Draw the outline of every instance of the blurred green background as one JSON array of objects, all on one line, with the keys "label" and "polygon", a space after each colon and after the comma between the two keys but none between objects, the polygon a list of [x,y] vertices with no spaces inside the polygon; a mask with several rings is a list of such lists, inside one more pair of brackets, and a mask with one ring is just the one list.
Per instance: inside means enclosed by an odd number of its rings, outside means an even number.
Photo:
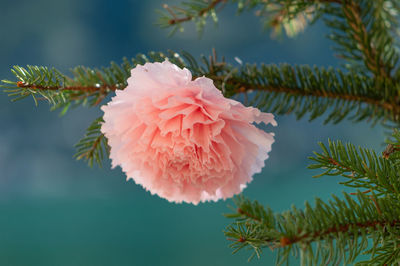
[{"label": "blurred green background", "polygon": [[[147,192],[132,181],[127,182],[120,168],[110,170],[110,161],[106,162],[102,170],[96,167],[91,169],[83,162],[76,161],[71,157],[75,153],[73,146],[81,137],[92,120],[102,114],[98,109],[78,108],[60,118],[58,112],[49,112],[49,106],[44,103],[37,108],[29,98],[12,104],[5,93],[0,93],[0,265],[231,265],[273,265],[273,256],[267,249],[260,261],[256,259],[247,264],[248,251],[232,255],[222,231],[229,221],[220,214],[230,211],[226,205],[233,204],[231,200],[196,205],[172,204]],[[258,63],[278,63],[283,62],[324,66],[339,66],[330,48],[333,44],[325,38],[328,30],[321,22],[313,25],[295,39],[272,40],[267,32],[263,31],[259,19],[250,12],[237,17],[235,6],[229,6],[220,13],[218,28],[209,23],[201,40],[192,25],[186,25],[184,32],[168,38],[168,30],[163,30],[154,25],[158,17],[154,9],[160,9],[163,3],[174,4],[180,1],[156,0],[152,1],[38,0],[0,0],[0,78],[12,79],[10,68],[14,65],[38,65],[53,66],[65,72],[77,65],[96,67],[105,66],[112,60],[120,62],[123,56],[131,57],[148,51],[185,50],[198,57],[202,54],[208,55],[213,47],[231,63],[235,63],[234,57],[239,57],[243,62]],[[366,123],[353,124],[346,121],[338,125],[322,126],[323,118],[309,123],[306,118],[298,122],[291,116],[277,116],[278,128],[261,127],[276,134],[276,140],[263,172],[254,176],[254,180],[244,191],[244,195],[256,199],[278,211],[289,209],[292,203],[301,208],[305,200],[313,201],[315,195],[327,199],[332,192],[338,194],[346,188],[339,185],[336,177],[317,179],[310,177],[318,172],[305,169],[313,150],[318,150],[317,141],[327,141],[328,137],[382,150],[383,130],[380,126],[372,128]],[[293,259],[291,265],[298,265]]]}]

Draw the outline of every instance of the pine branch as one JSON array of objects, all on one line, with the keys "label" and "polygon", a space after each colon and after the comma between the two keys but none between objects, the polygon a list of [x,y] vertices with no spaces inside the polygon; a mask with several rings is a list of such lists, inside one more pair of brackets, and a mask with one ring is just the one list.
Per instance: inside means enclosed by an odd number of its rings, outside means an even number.
[{"label": "pine branch", "polygon": [[109,147],[107,143],[107,140],[100,130],[101,129],[101,125],[103,121],[102,117],[100,117],[93,121],[93,122],[88,128],[85,135],[75,146],[77,149],[77,153],[73,156],[78,160],[84,159],[92,168],[94,161],[101,167],[102,165],[102,161],[105,155],[109,156]]},{"label": "pine branch", "polygon": [[151,53],[147,56],[140,54],[129,62],[126,58],[120,66],[113,62],[109,68],[95,69],[80,67],[73,69],[73,76],[69,77],[54,69],[30,66],[26,69],[18,66],[14,67],[13,71],[19,81],[3,81],[4,85],[17,100],[31,95],[37,103],[38,95],[52,103],[52,109],[63,108],[62,114],[72,106],[84,105],[97,106],[106,97],[116,89],[124,89],[131,70],[137,64],[162,61],[166,58],[179,66],[188,68],[192,73],[194,78],[205,76],[211,78],[226,97],[232,97],[239,93],[249,93],[255,90],[255,94],[250,100],[249,104],[259,108],[264,111],[270,111],[279,114],[287,114],[294,113],[299,120],[306,114],[310,114],[310,121],[328,112],[326,123],[330,122],[337,123],[345,118],[355,121],[370,119],[375,123],[379,121],[390,121],[398,123],[400,119],[400,99],[396,90],[397,84],[390,80],[379,81],[352,72],[346,73],[340,70],[303,66],[292,66],[285,64],[277,65],[245,65],[239,68],[218,59],[215,53],[208,58],[203,56],[199,63],[189,54],[184,52],[180,54],[170,51],[166,54],[160,53]]},{"label": "pine branch", "polygon": [[[395,129],[393,136],[384,152],[379,156],[373,151],[361,148],[357,149],[351,144],[344,145],[340,142],[329,142],[329,148],[320,143],[323,153],[315,153],[315,157],[310,158],[318,163],[308,167],[313,169],[320,168],[325,172],[317,176],[328,175],[341,175],[349,180],[341,183],[350,187],[368,189],[364,192],[344,193],[345,201],[333,196],[334,201],[326,203],[317,198],[314,208],[307,203],[304,211],[292,207],[292,210],[280,214],[275,213],[269,208],[265,208],[256,201],[253,202],[241,196],[235,198],[236,208],[233,213],[226,216],[237,220],[226,228],[225,235],[233,242],[230,246],[234,249],[234,253],[241,249],[246,248],[253,250],[253,255],[260,257],[263,249],[267,248],[277,252],[277,264],[289,263],[290,254],[300,256],[302,265],[346,264],[354,262],[360,254],[369,254],[371,259],[358,263],[362,265],[387,265],[398,262],[399,244],[398,236],[400,232],[400,210],[395,204],[399,199],[400,180],[399,176],[400,156],[400,132]],[[357,196],[357,200],[352,199],[351,195]]]},{"label": "pine branch", "polygon": [[[212,15],[214,22],[217,22],[216,6],[221,3],[237,3],[239,14],[245,10],[257,9],[256,15],[264,18],[264,25],[273,29],[277,32],[284,26],[289,35],[295,34],[304,27],[304,23],[308,20],[312,23],[322,16],[328,27],[333,29],[332,34],[328,36],[339,45],[334,49],[338,52],[338,56],[347,60],[345,67],[361,72],[371,72],[376,79],[391,79],[393,71],[398,64],[399,58],[393,31],[399,27],[397,13],[393,11],[399,8],[399,3],[393,0],[378,0],[374,1],[366,0],[275,0],[268,1],[258,0],[205,1],[198,0],[192,0],[191,2],[182,4],[182,7],[171,7],[164,5],[168,13],[163,13],[160,19],[160,25],[164,27],[173,26],[172,34],[178,29],[183,30],[181,23],[194,20],[200,33],[204,29],[208,15]],[[396,75],[400,77],[400,70],[398,70]]]},{"label": "pine branch", "polygon": [[54,68],[50,69],[46,67],[32,66],[28,66],[24,68],[16,65],[12,70],[18,81],[3,80],[1,87],[5,88],[4,90],[9,96],[14,97],[11,101],[16,101],[31,96],[37,105],[39,100],[47,100],[51,106],[51,110],[62,108],[61,114],[65,114],[70,107],[75,107],[81,105],[97,106],[110,92],[125,85],[126,81],[125,78],[129,76],[129,72],[121,73],[122,69],[113,62],[111,67],[101,70],[82,67],[77,67],[71,70],[73,77],[69,77],[63,74]]},{"label": "pine branch", "polygon": [[[31,96],[37,105],[39,100],[47,100],[51,106],[51,110],[62,108],[61,114],[64,114],[71,107],[75,107],[81,105],[98,106],[109,94],[117,89],[124,89],[127,85],[127,80],[130,75],[130,70],[138,64],[143,64],[147,62],[159,62],[164,60],[168,57],[170,61],[180,66],[185,66],[182,59],[179,54],[170,51],[166,54],[159,52],[151,52],[147,55],[139,54],[130,61],[124,57],[122,65],[111,62],[110,66],[99,69],[95,68],[94,69],[81,66],[71,69],[72,77],[63,74],[54,68],[50,69],[46,67],[34,66],[28,66],[25,68],[16,66],[11,70],[17,79],[17,81],[2,80],[0,87],[3,87],[10,97],[13,97],[12,101],[16,101]],[[187,64],[196,70],[196,66],[192,66],[191,58]]]},{"label": "pine branch", "polygon": [[283,29],[285,29],[286,35],[290,37],[296,36],[299,32],[303,31],[307,24],[313,24],[317,19],[323,15],[323,7],[342,3],[342,0],[279,0],[263,1],[261,0],[257,1],[235,0],[238,4],[238,12],[240,13],[246,10],[256,9],[255,14],[260,17],[263,22],[264,28],[272,30],[272,36],[281,35]]},{"label": "pine branch", "polygon": [[182,31],[184,30],[182,26],[183,22],[192,21],[196,24],[197,29],[200,34],[202,33],[208,17],[211,16],[216,24],[218,20],[216,13],[216,8],[219,6],[223,7],[227,2],[229,0],[191,0],[190,2],[186,2],[182,3],[182,7],[170,6],[166,4],[163,5],[164,11],[159,11],[160,15],[161,15],[158,23],[162,28],[172,27],[172,32],[171,30],[170,35],[172,35],[178,30]]},{"label": "pine branch", "polygon": [[325,24],[334,30],[329,37],[339,45],[335,49],[340,57],[345,59],[349,62],[344,66],[366,74],[370,71],[376,79],[391,79],[393,70],[398,63],[399,56],[396,50],[395,41],[392,31],[398,27],[398,19],[390,6],[399,5],[393,1],[379,0],[375,1],[363,0],[343,0],[341,10],[327,5],[322,12],[328,15],[324,17]]},{"label": "pine branch", "polygon": [[[163,7],[169,12],[172,17],[168,22],[169,25],[173,25],[192,20],[193,18],[197,17],[201,17],[205,15],[209,12],[217,7],[217,5],[221,4],[222,3],[227,2],[227,0],[211,0],[213,1],[209,1],[209,3],[202,1],[197,5],[193,5],[190,7],[194,7],[199,10],[194,14],[186,14],[186,16],[182,17],[179,18],[177,14],[174,12],[173,8],[171,8],[166,4],[165,3]],[[202,4],[207,6],[203,7],[202,8]]]},{"label": "pine branch", "polygon": [[350,27],[353,35],[364,56],[364,61],[367,68],[373,72],[377,76],[381,76],[385,78],[390,78],[390,69],[384,65],[384,63],[382,59],[371,40],[372,38],[369,34],[367,27],[363,21],[361,17],[361,9],[360,4],[353,1],[348,1],[343,3],[343,11]]},{"label": "pine branch", "polygon": [[111,85],[83,86],[67,86],[63,87],[59,86],[45,86],[33,84],[26,84],[21,81],[18,81],[16,85],[17,85],[18,88],[27,88],[35,90],[51,90],[55,91],[58,90],[63,91],[61,90],[81,91],[95,91],[104,90],[108,89],[113,91],[117,90],[116,85]]},{"label": "pine branch", "polygon": [[390,195],[395,198],[400,198],[400,165],[398,159],[400,152],[396,147],[400,147],[400,142],[395,143],[393,148],[389,151],[384,152],[380,157],[374,151],[361,148],[357,148],[348,142],[345,146],[340,141],[334,142],[329,141],[329,149],[324,144],[319,143],[323,151],[322,153],[318,153],[314,152],[315,156],[309,158],[317,163],[309,166],[310,169],[323,169],[325,172],[313,177],[319,177],[324,175],[333,176],[341,175],[349,180],[340,183],[350,187],[363,188],[377,196]]},{"label": "pine branch", "polygon": [[[264,24],[266,27],[279,28],[281,24],[285,24],[292,26],[291,20],[296,19],[301,13],[305,12],[308,14],[319,13],[311,7],[322,4],[341,3],[341,0],[283,0],[271,0],[267,1],[261,0],[229,0],[190,0],[192,1],[182,3],[181,6],[169,6],[165,3],[163,6],[166,12],[161,12],[159,23],[160,27],[173,27],[171,34],[175,33],[178,29],[183,31],[182,23],[193,21],[196,25],[199,32],[202,33],[208,17],[211,16],[215,23],[218,23],[217,12],[221,10],[228,4],[237,4],[238,9],[238,13],[248,10],[257,9],[256,15],[264,18]],[[218,11],[216,7],[220,7]]]},{"label": "pine branch", "polygon": [[[393,207],[391,198],[378,198],[374,200],[358,191],[356,200],[344,192],[345,201],[333,196],[333,200],[326,203],[317,198],[314,208],[307,203],[304,211],[292,207],[291,211],[275,214],[269,208],[265,209],[257,202],[252,202],[241,196],[235,198],[235,203],[237,207],[237,211],[227,217],[236,218],[236,221],[226,228],[225,235],[233,242],[230,247],[234,248],[234,253],[241,249],[246,248],[253,250],[253,255],[260,256],[264,247],[277,252],[277,266],[289,261],[289,257],[292,252],[296,257],[300,255],[302,265],[315,265],[338,264],[342,259],[344,264],[351,263],[370,246],[367,240],[372,239],[372,248],[367,252],[371,254],[371,260],[380,261],[378,251],[393,241],[397,241],[400,223],[400,209]],[[391,253],[397,252],[393,249]]]},{"label": "pine branch", "polygon": [[382,157],[386,159],[390,159],[392,161],[397,164],[400,164],[400,132],[398,129],[394,129],[391,137],[385,141],[388,143],[386,148],[382,154]]},{"label": "pine branch", "polygon": [[400,109],[397,103],[399,99],[394,89],[395,85],[389,81],[378,82],[370,78],[356,74],[352,72],[346,74],[339,70],[302,66],[291,66],[284,64],[278,66],[272,65],[262,65],[258,67],[254,65],[245,65],[240,72],[228,80],[237,91],[247,92],[256,91],[254,98],[248,103],[265,111],[269,111],[279,114],[294,113],[298,119],[303,117],[306,113],[310,113],[310,121],[328,112],[325,123],[331,122],[337,123],[346,117],[354,121],[359,121],[367,118],[373,120],[374,123],[382,119],[398,122]]},{"label": "pine branch", "polygon": [[373,254],[374,256],[372,260],[358,262],[357,265],[366,265],[364,266],[373,265],[392,265],[399,264],[400,262],[400,243],[397,238],[392,240],[389,240],[381,246],[378,248],[372,249],[366,252],[368,254]]}]

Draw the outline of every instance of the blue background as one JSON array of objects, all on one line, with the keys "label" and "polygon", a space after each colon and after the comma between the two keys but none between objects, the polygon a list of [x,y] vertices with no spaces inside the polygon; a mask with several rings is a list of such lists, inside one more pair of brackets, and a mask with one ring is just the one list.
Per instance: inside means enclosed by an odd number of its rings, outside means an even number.
[{"label": "blue background", "polygon": [[[12,104],[4,92],[0,96],[0,265],[273,265],[273,256],[267,249],[261,259],[247,263],[248,251],[232,255],[222,231],[229,221],[220,214],[230,211],[227,207],[231,200],[196,205],[172,204],[147,192],[132,181],[127,182],[120,168],[110,170],[110,161],[106,162],[103,169],[89,167],[83,162],[73,160],[74,145],[84,133],[88,125],[102,113],[98,109],[76,108],[60,118],[57,112],[49,112],[49,106],[44,102],[37,108],[29,98]],[[324,66],[339,66],[331,48],[333,44],[324,37],[329,31],[321,22],[307,28],[305,32],[294,39],[273,40],[262,28],[260,21],[250,12],[237,17],[234,6],[228,6],[220,13],[218,28],[209,23],[201,40],[192,25],[186,25],[185,31],[167,39],[168,30],[163,30],[154,25],[158,18],[155,9],[160,9],[165,2],[172,4],[180,1],[107,1],[1,0],[0,5],[0,78],[12,79],[10,68],[14,65],[38,65],[53,66],[65,72],[77,65],[97,67],[108,65],[111,60],[120,62],[123,56],[131,57],[148,51],[185,50],[198,57],[202,54],[208,55],[213,47],[231,63],[237,55],[243,62],[258,63],[278,63],[283,62]],[[261,127],[276,134],[276,140],[263,172],[254,176],[254,180],[243,193],[281,212],[293,204],[301,208],[305,200],[313,201],[315,195],[328,200],[331,193],[340,194],[345,188],[337,184],[338,177],[314,179],[310,176],[320,172],[305,169],[313,150],[318,150],[317,141],[327,141],[328,136],[382,151],[383,129],[379,126],[372,128],[366,123],[353,124],[346,121],[338,125],[322,126],[323,118],[310,123],[305,119],[298,121],[290,116],[276,116],[279,127]]]}]

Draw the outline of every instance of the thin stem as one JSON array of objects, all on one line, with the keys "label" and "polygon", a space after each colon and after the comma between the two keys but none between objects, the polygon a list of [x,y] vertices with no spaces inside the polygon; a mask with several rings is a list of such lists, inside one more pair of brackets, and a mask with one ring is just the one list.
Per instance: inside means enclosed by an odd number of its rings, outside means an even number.
[{"label": "thin stem", "polygon": [[[259,85],[248,84],[242,83],[241,85],[241,89],[247,91],[256,90],[260,90],[272,92],[283,93],[294,95],[315,97],[336,99],[340,99],[352,102],[361,102],[384,109],[385,110],[393,112],[395,115],[400,113],[400,106],[394,102],[383,101],[382,99],[375,99],[370,97],[346,94],[341,94],[319,90],[313,91],[305,91],[298,88],[291,88],[278,86],[264,85],[265,86]],[[233,83],[236,85],[241,83],[231,80],[226,83]]]},{"label": "thin stem", "polygon": [[[276,14],[272,20],[271,19],[271,24],[272,26],[276,26],[282,23],[284,17],[288,14],[289,10],[289,8],[284,8],[280,10],[277,15]],[[342,0],[323,0],[319,1],[312,0],[308,1],[311,2],[308,4],[313,4],[316,2],[321,3],[319,2],[329,3],[342,4]],[[307,2],[306,0],[305,2]]]},{"label": "thin stem", "polygon": [[[344,165],[340,162],[330,157],[323,156],[324,159],[329,161],[331,164],[335,166],[335,168],[339,168],[346,172],[351,172],[353,177],[355,176],[355,171],[352,169]],[[358,177],[355,178],[360,179],[364,177],[367,177],[368,175],[367,171],[364,169],[368,169],[368,167],[364,161],[363,163],[364,167],[362,173],[359,169],[358,172]],[[397,193],[395,188],[394,188],[392,184],[390,187],[386,186],[383,188],[390,192],[393,193]],[[377,185],[371,188],[379,191],[380,186],[382,188],[381,186]],[[377,174],[375,174],[375,177],[378,181],[379,179],[379,178]],[[368,190],[366,191],[362,193],[365,193],[372,192],[370,191],[372,190]],[[378,209],[380,212],[379,208],[378,206]],[[389,184],[388,182],[387,185]]]},{"label": "thin stem", "polygon": [[346,17],[348,24],[354,33],[352,35],[357,42],[360,49],[363,54],[366,67],[374,73],[378,77],[390,78],[390,71],[386,69],[385,65],[375,49],[371,40],[368,33],[367,27],[363,21],[361,15],[361,8],[359,4],[355,1],[344,1],[343,6],[343,11]]},{"label": "thin stem", "polygon": [[179,18],[176,15],[168,6],[169,5],[164,5],[164,8],[174,17],[168,21],[169,26],[170,25],[173,25],[188,21],[192,20],[194,17],[198,17],[202,16],[207,13],[211,10],[213,9],[219,4],[223,2],[225,2],[228,0],[212,0],[208,6],[202,9],[195,15],[189,15],[185,17]]},{"label": "thin stem", "polygon": [[240,208],[239,209],[238,207],[237,212],[249,218],[251,218],[251,219],[261,223],[262,221],[262,219],[258,217],[254,216],[249,213],[245,211]]},{"label": "thin stem", "polygon": [[385,159],[389,159],[390,155],[394,153],[395,152],[396,152],[400,151],[400,147],[398,145],[388,144],[386,148],[382,153],[382,157]]},{"label": "thin stem", "polygon": [[98,136],[89,150],[82,154],[77,157],[78,161],[79,160],[83,158],[87,159],[92,158],[93,158],[93,154],[94,152],[97,148],[104,136],[105,135],[102,135]]},{"label": "thin stem", "polygon": [[325,230],[315,232],[302,235],[303,236],[285,236],[281,237],[280,241],[281,247],[284,247],[290,245],[306,240],[308,238],[320,238],[333,233],[346,233],[352,228],[371,228],[376,229],[377,225],[378,226],[384,227],[388,225],[393,226],[400,224],[400,220],[394,220],[390,221],[367,221],[360,223],[353,223],[343,224],[339,226],[333,226]]},{"label": "thin stem", "polygon": [[[195,17],[200,17],[207,13],[211,10],[215,8],[218,4],[222,3],[226,4],[228,0],[213,0],[208,6],[200,10],[197,14],[193,15],[188,15],[184,17],[179,18],[175,13],[172,8],[171,8],[166,4],[165,3],[163,7],[171,14],[172,18],[168,22],[169,25],[173,25],[192,20]],[[321,1],[315,0],[309,0],[309,2],[314,3],[318,3],[322,2],[327,3],[331,3],[342,4],[342,0],[319,0]],[[283,9],[282,12],[286,12]]]},{"label": "thin stem", "polygon": [[[370,97],[346,94],[341,94],[319,90],[313,91],[305,91],[298,88],[291,88],[279,86],[249,84],[248,82],[230,78],[225,83],[233,86],[239,88],[237,93],[242,92],[247,92],[253,90],[259,90],[271,92],[283,93],[293,95],[337,99],[353,102],[359,102],[378,107],[393,113],[395,116],[400,114],[400,105],[395,102],[384,101],[381,99],[375,99]],[[50,86],[49,87],[32,84],[28,84],[21,82],[17,82],[17,86],[21,88],[27,88],[41,90],[61,90],[84,91],[104,91],[104,95],[110,91],[114,91],[118,89],[124,89],[124,87],[115,85],[103,85],[98,87],[92,86],[68,86],[64,87]],[[207,76],[214,80],[223,80],[225,76]],[[196,76],[193,77],[195,80]]]},{"label": "thin stem", "polygon": [[92,86],[67,86],[63,87],[59,86],[44,86],[24,83],[20,81],[16,83],[19,88],[26,88],[40,90],[50,90],[54,91],[61,90],[82,91],[100,91],[109,90],[114,91],[118,88],[117,87],[116,85],[112,85]]}]

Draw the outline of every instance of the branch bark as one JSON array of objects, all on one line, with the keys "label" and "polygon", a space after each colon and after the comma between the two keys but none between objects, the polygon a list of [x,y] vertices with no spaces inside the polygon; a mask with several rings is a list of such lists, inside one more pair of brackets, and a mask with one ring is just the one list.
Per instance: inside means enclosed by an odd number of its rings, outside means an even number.
[{"label": "branch bark", "polygon": [[343,11],[346,17],[348,25],[349,25],[353,32],[353,36],[357,43],[360,48],[361,52],[363,53],[365,66],[374,73],[376,77],[390,78],[390,71],[386,68],[382,58],[380,58],[369,36],[369,33],[367,27],[363,21],[361,13],[361,8],[357,1],[345,1],[342,3],[343,7]]},{"label": "branch bark", "polygon": [[354,228],[364,229],[368,228],[375,229],[379,226],[384,227],[388,225],[393,226],[400,224],[400,220],[393,220],[391,221],[366,221],[362,223],[353,223],[343,224],[339,226],[334,226],[322,231],[318,231],[311,233],[305,234],[301,236],[295,236],[289,237],[285,236],[281,237],[280,242],[280,247],[284,247],[290,245],[306,240],[308,238],[314,238],[312,239],[323,237],[335,233],[345,233],[349,231],[349,229]]},{"label": "branch bark", "polygon": [[198,17],[202,16],[207,13],[213,9],[219,4],[223,2],[225,2],[228,0],[212,0],[208,6],[202,9],[195,15],[189,15],[185,17],[178,18],[171,8],[169,8],[169,6],[165,4],[164,7],[173,17],[173,18],[168,21],[169,26],[170,25],[173,25],[188,21],[192,20],[194,17]]}]

